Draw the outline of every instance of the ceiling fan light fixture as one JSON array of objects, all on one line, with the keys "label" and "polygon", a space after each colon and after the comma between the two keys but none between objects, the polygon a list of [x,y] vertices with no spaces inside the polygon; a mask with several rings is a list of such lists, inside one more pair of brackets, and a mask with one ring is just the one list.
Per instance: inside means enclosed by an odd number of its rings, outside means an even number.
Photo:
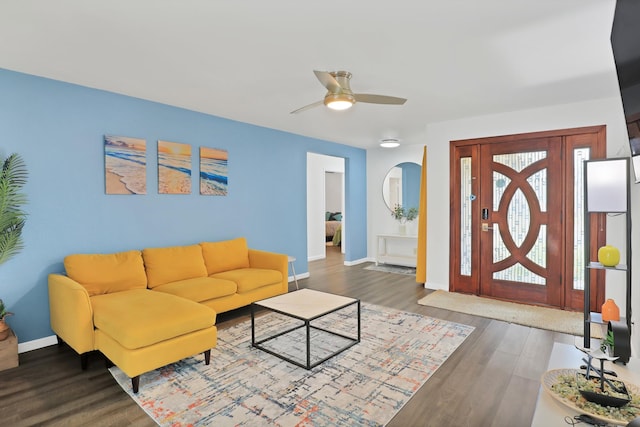
[{"label": "ceiling fan light fixture", "polygon": [[384,148],[395,148],[399,146],[400,144],[400,140],[395,138],[389,138],[385,139],[380,140],[380,146]]},{"label": "ceiling fan light fixture", "polygon": [[355,102],[355,99],[352,95],[344,93],[339,93],[335,94],[331,93],[326,95],[324,99],[324,103],[328,108],[339,111],[348,109],[352,107]]}]

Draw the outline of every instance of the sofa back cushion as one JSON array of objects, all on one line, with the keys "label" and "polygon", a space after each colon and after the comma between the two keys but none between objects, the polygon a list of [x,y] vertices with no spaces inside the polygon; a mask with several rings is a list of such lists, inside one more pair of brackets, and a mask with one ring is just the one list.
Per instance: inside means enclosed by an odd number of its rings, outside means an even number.
[{"label": "sofa back cushion", "polygon": [[242,237],[230,240],[215,242],[206,242],[200,243],[208,275],[210,275],[221,272],[250,267],[248,250],[248,246],[245,238]]},{"label": "sofa back cushion", "polygon": [[68,277],[79,283],[86,288],[90,296],[110,293],[134,289],[145,289],[148,284],[141,252],[137,250],[108,254],[76,254],[65,257],[64,266]]},{"label": "sofa back cushion", "polygon": [[160,248],[149,248],[143,249],[142,253],[148,281],[149,288],[151,288],[175,281],[207,276],[207,270],[203,259],[202,250],[199,245],[190,245],[188,246],[179,246]]}]

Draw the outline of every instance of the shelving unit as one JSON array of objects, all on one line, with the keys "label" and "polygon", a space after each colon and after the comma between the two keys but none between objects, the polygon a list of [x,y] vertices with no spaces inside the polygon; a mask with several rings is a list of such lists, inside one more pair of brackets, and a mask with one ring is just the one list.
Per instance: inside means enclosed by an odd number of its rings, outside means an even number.
[{"label": "shelving unit", "polygon": [[[586,161],[584,165],[584,237],[585,247],[584,260],[591,260],[590,236],[591,214],[596,212],[605,213],[614,213],[626,216],[626,231],[625,264],[619,264],[614,267],[605,267],[600,262],[588,261],[585,266],[584,293],[584,348],[590,348],[591,334],[591,323],[604,324],[601,314],[590,310],[591,270],[617,271],[626,274],[626,298],[624,316],[621,316],[620,322],[615,322],[614,336],[618,339],[622,339],[626,341],[616,343],[622,348],[630,349],[631,313],[631,224],[629,176],[629,158],[623,158]],[[626,363],[628,358],[621,357],[622,361]],[[624,184],[624,189],[619,187]]]}]

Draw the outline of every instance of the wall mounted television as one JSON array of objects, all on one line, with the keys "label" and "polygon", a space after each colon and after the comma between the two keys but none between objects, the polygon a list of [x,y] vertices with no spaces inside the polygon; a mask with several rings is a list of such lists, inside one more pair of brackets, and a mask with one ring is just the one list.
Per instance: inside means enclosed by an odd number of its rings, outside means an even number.
[{"label": "wall mounted television", "polygon": [[640,26],[638,22],[640,18],[640,0],[617,0],[611,34],[611,44],[616,67],[628,133],[631,157],[636,183],[640,183]]}]

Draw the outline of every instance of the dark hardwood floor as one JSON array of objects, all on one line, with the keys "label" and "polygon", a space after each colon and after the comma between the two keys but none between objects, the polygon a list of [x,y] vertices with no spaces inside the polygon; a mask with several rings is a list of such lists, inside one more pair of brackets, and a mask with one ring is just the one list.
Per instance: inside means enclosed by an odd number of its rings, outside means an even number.
[{"label": "dark hardwood floor", "polygon": [[[413,276],[375,272],[363,269],[369,264],[345,267],[338,248],[328,247],[326,259],[309,263],[310,277],[299,281],[300,286],[358,298],[363,301],[474,326],[475,330],[450,358],[444,363],[392,420],[388,425],[392,427],[423,426],[501,426],[510,427],[529,426],[534,412],[541,376],[545,372],[553,342],[573,343],[573,336],[551,332],[419,305],[416,301],[430,292],[416,282]],[[0,372],[0,419],[3,425],[12,426],[44,425],[49,426],[154,426],[153,422],[116,383],[105,367],[105,363],[98,354],[91,355],[87,371],[81,371],[79,356],[64,344],[20,354],[20,367]],[[218,315],[219,330],[249,318],[248,308]],[[290,282],[290,290],[295,289],[295,284]],[[139,387],[144,388],[144,377]]]}]

